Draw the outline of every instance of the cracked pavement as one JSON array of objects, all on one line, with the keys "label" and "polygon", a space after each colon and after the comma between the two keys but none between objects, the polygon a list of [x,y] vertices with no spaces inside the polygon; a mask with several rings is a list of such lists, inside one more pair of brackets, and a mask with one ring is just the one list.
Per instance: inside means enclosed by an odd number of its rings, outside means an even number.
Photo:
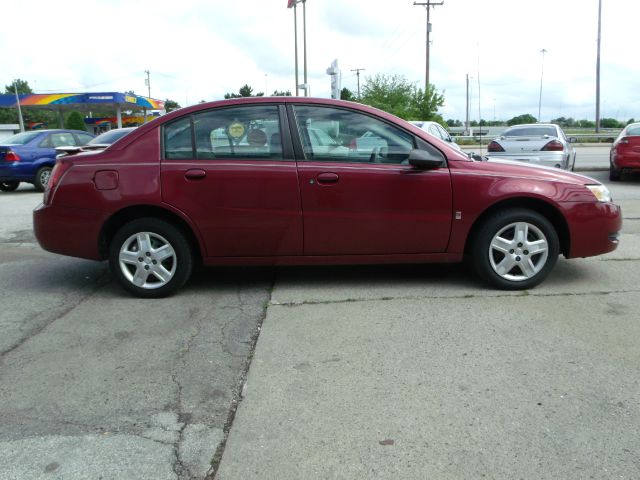
[{"label": "cracked pavement", "polygon": [[106,264],[48,254],[34,244],[30,213],[42,196],[23,187],[18,193],[0,196],[0,217],[8,219],[0,235],[0,300],[3,306],[0,325],[0,479],[64,478],[69,479],[181,479],[204,478],[225,436],[231,408],[235,405],[271,291],[273,271],[268,269],[210,269],[197,274],[180,295],[159,301],[133,299],[121,291],[110,279]]}]

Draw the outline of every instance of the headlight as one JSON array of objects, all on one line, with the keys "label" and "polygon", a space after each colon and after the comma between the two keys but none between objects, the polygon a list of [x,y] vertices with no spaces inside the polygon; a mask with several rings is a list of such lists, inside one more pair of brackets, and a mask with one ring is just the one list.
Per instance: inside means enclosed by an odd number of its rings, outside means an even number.
[{"label": "headlight", "polygon": [[610,191],[603,185],[600,184],[596,185],[585,185],[594,195],[599,202],[612,202],[612,197]]}]

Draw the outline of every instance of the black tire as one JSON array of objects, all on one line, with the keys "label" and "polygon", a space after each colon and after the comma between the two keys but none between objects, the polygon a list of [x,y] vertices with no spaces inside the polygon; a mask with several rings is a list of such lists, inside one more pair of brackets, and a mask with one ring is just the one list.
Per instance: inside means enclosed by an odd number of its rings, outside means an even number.
[{"label": "black tire", "polygon": [[610,165],[609,172],[609,180],[612,181],[620,181],[621,177],[621,172],[617,170],[612,166],[614,165]]},{"label": "black tire", "polygon": [[4,182],[0,182],[0,191],[7,192],[11,192],[16,190],[19,186],[20,182],[18,181],[2,181]]},{"label": "black tire", "polygon": [[[554,227],[543,215],[531,210],[514,208],[495,213],[483,222],[472,239],[471,251],[474,268],[482,280],[494,287],[505,290],[520,290],[532,288],[544,280],[553,268],[559,255],[559,239]],[[517,231],[526,232],[527,236],[523,243],[518,242]],[[532,252],[546,243],[546,251]],[[504,248],[504,253],[498,248]],[[532,249],[527,251],[527,246]]]},{"label": "black tire", "polygon": [[34,181],[34,185],[36,189],[41,192],[44,191],[51,175],[52,167],[46,166],[42,166],[36,173]]},{"label": "black tire", "polygon": [[[185,284],[192,272],[194,260],[192,248],[184,232],[168,221],[156,218],[143,218],[127,223],[118,230],[110,243],[109,256],[109,265],[112,274],[123,288],[137,297],[146,298],[161,298],[172,294]],[[162,252],[169,252],[173,251],[172,256],[162,259]],[[136,280],[145,283],[141,285],[135,284]],[[145,242],[150,245],[147,249]]]}]

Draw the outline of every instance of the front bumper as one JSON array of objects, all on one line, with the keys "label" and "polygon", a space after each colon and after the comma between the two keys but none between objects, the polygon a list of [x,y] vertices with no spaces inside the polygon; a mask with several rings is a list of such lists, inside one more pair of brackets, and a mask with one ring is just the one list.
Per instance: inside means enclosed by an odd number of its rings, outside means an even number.
[{"label": "front bumper", "polygon": [[617,248],[619,236],[622,226],[622,214],[620,206],[612,203],[602,202],[566,202],[561,204],[569,224],[570,242],[570,248],[568,258],[574,258],[594,256],[610,252]]}]

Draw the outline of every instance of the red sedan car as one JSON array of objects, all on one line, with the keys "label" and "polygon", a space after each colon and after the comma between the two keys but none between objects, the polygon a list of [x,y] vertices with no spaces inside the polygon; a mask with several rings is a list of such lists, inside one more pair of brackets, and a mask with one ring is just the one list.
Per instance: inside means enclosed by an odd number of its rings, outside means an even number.
[{"label": "red sedan car", "polygon": [[611,181],[618,181],[623,173],[627,173],[640,172],[640,123],[633,123],[626,126],[621,132],[614,142],[610,152],[610,174],[609,176]]},{"label": "red sedan car", "polygon": [[503,161],[478,161],[406,122],[384,112],[360,104],[331,100],[288,97],[265,97],[219,101],[180,109],[140,127],[99,154],[81,154],[57,161],[42,204],[34,212],[34,229],[41,247],[52,252],[96,260],[108,259],[113,275],[125,289],[141,297],[164,297],[187,282],[195,262],[211,265],[262,265],[457,262],[469,255],[478,274],[492,286],[504,289],[527,289],[541,282],[553,267],[560,252],[567,258],[594,256],[616,249],[622,214],[605,187],[592,179],[567,172]]}]

